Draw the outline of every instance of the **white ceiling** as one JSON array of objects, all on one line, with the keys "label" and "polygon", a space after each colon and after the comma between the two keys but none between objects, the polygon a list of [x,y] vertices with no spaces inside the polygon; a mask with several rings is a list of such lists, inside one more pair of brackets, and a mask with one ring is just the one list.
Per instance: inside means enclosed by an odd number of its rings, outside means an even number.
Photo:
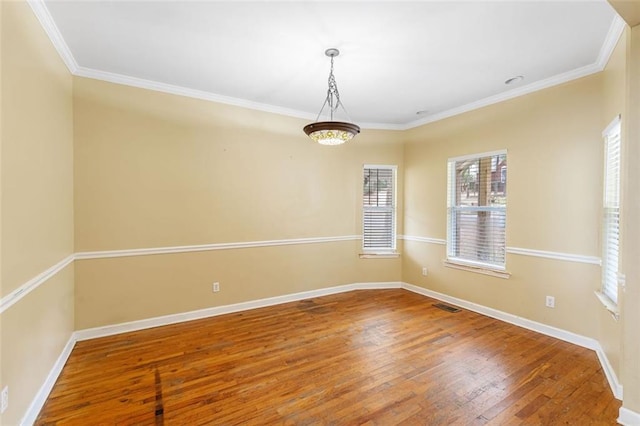
[{"label": "white ceiling", "polygon": [[[92,77],[313,119],[317,115],[326,94],[329,60],[324,54],[325,48],[336,47],[342,52],[335,60],[335,74],[341,98],[353,121],[367,128],[407,128],[601,70],[623,26],[606,0],[576,1],[412,1],[376,2],[277,1],[48,1],[34,0],[30,2],[74,74]],[[525,77],[522,82],[507,86],[504,81],[519,74]],[[426,109],[429,114],[415,114]]]}]

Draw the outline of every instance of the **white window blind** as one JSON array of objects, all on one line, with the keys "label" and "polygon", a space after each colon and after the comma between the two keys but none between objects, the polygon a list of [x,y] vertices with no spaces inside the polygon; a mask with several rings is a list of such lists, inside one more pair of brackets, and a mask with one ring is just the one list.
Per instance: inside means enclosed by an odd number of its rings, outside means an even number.
[{"label": "white window blind", "polygon": [[605,147],[604,189],[603,204],[603,226],[602,230],[603,252],[602,285],[602,293],[617,305],[618,293],[619,246],[620,236],[620,191],[621,137],[621,126],[619,116],[607,128],[603,134]]},{"label": "white window blind", "polygon": [[450,159],[448,163],[448,214],[447,257],[449,261],[502,270],[505,269],[506,236],[507,170],[507,160],[506,151],[500,151]]},{"label": "white window blind", "polygon": [[363,180],[363,250],[370,252],[391,252],[396,250],[396,214],[395,201],[396,175],[396,166],[379,166],[365,165]]}]

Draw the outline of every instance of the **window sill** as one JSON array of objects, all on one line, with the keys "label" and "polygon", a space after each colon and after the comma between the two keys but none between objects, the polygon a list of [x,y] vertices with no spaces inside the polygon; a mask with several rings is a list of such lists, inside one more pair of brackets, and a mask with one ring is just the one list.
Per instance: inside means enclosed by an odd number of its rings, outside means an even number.
[{"label": "window sill", "polygon": [[619,309],[617,305],[608,297],[600,291],[595,291],[595,295],[604,306],[609,312],[616,321],[619,319]]},{"label": "window sill", "polygon": [[484,267],[471,265],[450,260],[444,260],[444,266],[449,268],[467,271],[482,274],[496,277],[504,279],[510,279],[511,274],[505,270],[491,269]]},{"label": "window sill", "polygon": [[372,253],[361,253],[359,254],[359,258],[364,259],[375,259],[394,258],[399,258],[401,253],[395,252],[380,253],[376,253],[370,252]]}]

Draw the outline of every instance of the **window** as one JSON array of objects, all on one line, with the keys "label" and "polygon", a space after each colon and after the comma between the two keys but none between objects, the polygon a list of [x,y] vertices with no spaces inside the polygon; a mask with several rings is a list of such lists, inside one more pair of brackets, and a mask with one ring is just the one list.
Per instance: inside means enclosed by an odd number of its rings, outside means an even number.
[{"label": "window", "polygon": [[603,133],[605,150],[604,184],[602,237],[603,245],[602,292],[612,303],[617,304],[618,294],[619,241],[620,233],[620,190],[621,140],[621,125],[619,116],[611,123]]},{"label": "window", "polygon": [[363,180],[363,248],[365,252],[382,253],[394,252],[396,248],[396,203],[395,199],[397,166],[381,166],[365,165]]},{"label": "window", "polygon": [[448,221],[447,244],[447,262],[458,263],[480,268],[505,270],[506,239],[505,235],[507,192],[507,160],[506,151],[500,151],[450,159],[448,163]]}]

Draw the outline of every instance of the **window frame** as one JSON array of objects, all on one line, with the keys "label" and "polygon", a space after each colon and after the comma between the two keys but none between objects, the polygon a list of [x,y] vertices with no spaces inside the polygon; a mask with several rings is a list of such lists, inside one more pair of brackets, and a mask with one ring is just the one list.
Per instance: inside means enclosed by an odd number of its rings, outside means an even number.
[{"label": "window frame", "polygon": [[[597,295],[605,306],[614,316],[618,316],[618,311],[620,287],[620,255],[622,212],[622,166],[623,152],[621,115],[618,115],[605,129],[602,134],[604,155],[603,168],[603,180],[602,215],[601,219],[602,263],[601,288]],[[611,254],[610,236],[611,231],[616,233],[614,250]],[[611,212],[612,208],[617,216],[613,231],[611,228]],[[617,155],[611,157],[612,141],[618,145],[612,149],[617,151]],[[613,187],[617,194],[612,194],[608,191]],[[609,258],[612,253],[614,260]],[[616,204],[615,207],[609,204]],[[615,168],[615,172],[610,172]],[[614,179],[613,183],[609,179]]]},{"label": "window frame", "polygon": [[[362,243],[361,248],[364,255],[376,256],[397,255],[397,173],[398,165],[363,164],[361,175],[362,190],[361,195],[361,202],[362,212],[361,216],[362,222]],[[364,177],[366,169],[392,170],[392,205],[388,207],[368,207],[364,205]],[[367,240],[365,228],[365,216],[367,211],[380,211],[380,210],[392,212],[391,247],[387,248],[372,247],[364,247]]]},{"label": "window frame", "polygon": [[[460,269],[472,271],[503,278],[509,278],[510,276],[506,269],[507,235],[506,231],[507,213],[507,205],[505,200],[505,206],[458,206],[455,201],[456,199],[456,191],[458,187],[456,179],[456,163],[468,160],[479,160],[483,158],[501,155],[507,156],[507,149],[498,150],[449,158],[447,161],[447,221],[446,254],[445,266]],[[457,256],[454,254],[456,246],[454,243],[456,219],[455,211],[503,211],[505,224],[504,227],[504,263],[500,264],[484,262]],[[500,180],[505,186],[505,195],[508,185],[508,176],[507,178],[508,161],[507,164],[500,173]],[[493,160],[489,167],[493,167]]]}]

